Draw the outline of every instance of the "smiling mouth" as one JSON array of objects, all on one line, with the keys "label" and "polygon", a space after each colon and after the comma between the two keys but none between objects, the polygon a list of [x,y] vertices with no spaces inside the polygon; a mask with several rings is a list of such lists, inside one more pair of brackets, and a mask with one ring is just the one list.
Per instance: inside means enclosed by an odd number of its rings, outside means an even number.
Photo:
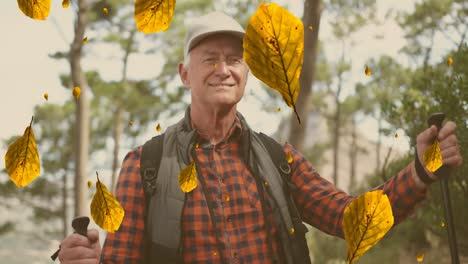
[{"label": "smiling mouth", "polygon": [[234,84],[220,83],[216,84],[210,84],[210,86],[219,87],[230,87],[234,86]]}]

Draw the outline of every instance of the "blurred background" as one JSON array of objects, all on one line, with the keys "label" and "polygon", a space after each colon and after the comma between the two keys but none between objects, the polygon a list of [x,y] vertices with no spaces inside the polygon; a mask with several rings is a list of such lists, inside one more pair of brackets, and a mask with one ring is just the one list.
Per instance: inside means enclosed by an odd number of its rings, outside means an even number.
[{"label": "blurred background", "polygon": [[[33,127],[41,161],[41,175],[27,187],[17,188],[8,177],[4,163],[0,166],[0,263],[52,263],[50,256],[57,248],[61,239],[71,232],[71,219],[76,215],[89,215],[89,204],[96,189],[85,186],[88,180],[95,182],[97,171],[101,181],[113,191],[122,160],[126,153],[181,118],[189,100],[189,94],[178,78],[177,65],[183,58],[184,19],[217,9],[236,17],[245,27],[261,1],[227,0],[178,0],[171,24],[167,31],[145,35],[137,30],[133,14],[135,1],[113,0],[72,0],[69,8],[63,9],[61,1],[53,1],[49,17],[44,21],[33,20],[23,15],[15,1],[0,1],[0,74],[2,83],[0,98],[0,151],[3,157],[9,145],[21,135],[34,115]],[[414,159],[414,143],[416,135],[426,127],[426,119],[432,112],[444,112],[447,118],[456,122],[461,153],[467,160],[468,140],[468,67],[467,24],[468,2],[461,0],[382,1],[362,0],[277,0],[280,4],[304,22],[304,58],[300,94],[296,104],[302,123],[298,124],[296,117],[277,92],[271,90],[253,76],[249,76],[246,92],[239,108],[253,129],[267,133],[282,142],[289,142],[309,158],[322,176],[353,195],[361,194],[391,177]],[[358,263],[417,263],[417,255],[424,254],[424,263],[451,263],[439,183],[432,185],[430,198],[412,217],[389,232],[381,242],[363,256]],[[468,263],[468,209],[467,161],[463,166],[452,172],[449,184],[461,263]],[[338,264],[346,261],[346,242],[311,228],[307,235],[312,263]],[[72,90],[75,85],[81,87],[82,93],[79,101],[73,99]]]}]

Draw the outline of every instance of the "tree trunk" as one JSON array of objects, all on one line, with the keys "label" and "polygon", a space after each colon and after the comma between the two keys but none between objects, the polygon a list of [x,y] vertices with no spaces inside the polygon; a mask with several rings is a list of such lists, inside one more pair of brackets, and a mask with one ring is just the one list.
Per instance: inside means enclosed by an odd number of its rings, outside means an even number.
[{"label": "tree trunk", "polygon": [[[307,128],[309,108],[309,99],[312,92],[312,87],[315,76],[315,70],[318,46],[318,38],[321,13],[323,8],[321,0],[304,0],[304,11],[302,20],[305,28],[304,41],[304,58],[300,80],[300,91],[296,103],[296,108],[298,113],[301,118],[301,124],[299,124],[296,116],[293,113],[290,118],[290,126],[289,143],[293,145],[298,151],[302,151],[303,149],[305,138],[305,129]],[[310,25],[313,30],[308,30]]]},{"label": "tree trunk", "polygon": [[338,93],[336,96],[336,110],[335,114],[333,118],[334,129],[333,134],[333,170],[332,174],[333,182],[337,187],[338,185],[338,172],[339,154],[340,132],[340,117],[341,111],[340,109],[341,105],[338,98]]},{"label": "tree trunk", "polygon": [[[123,113],[123,108],[121,102],[117,102],[115,112],[115,117],[113,135],[114,146],[113,155],[112,171],[111,184],[111,190],[115,191],[116,184],[117,180],[117,172],[119,165],[119,152],[121,137],[123,133],[124,126]],[[129,88],[127,78],[128,59],[132,51],[132,47],[135,39],[136,29],[135,28],[131,31],[124,48],[124,54],[122,60],[123,65],[122,70],[122,75],[121,84],[125,93],[127,93]]]},{"label": "tree trunk", "polygon": [[382,138],[381,134],[382,124],[382,118],[380,113],[379,112],[378,119],[378,136],[376,146],[376,171],[380,170],[381,162],[381,150]]},{"label": "tree trunk", "polygon": [[62,233],[63,237],[66,237],[68,234],[68,230],[67,207],[67,200],[68,194],[67,190],[68,184],[67,169],[64,169],[63,179],[62,180],[63,184],[62,191],[62,220],[63,228]]},{"label": "tree trunk", "polygon": [[113,139],[114,143],[113,156],[112,170],[111,185],[111,190],[115,192],[115,187],[117,180],[117,172],[119,165],[119,152],[121,135],[122,135],[124,127],[123,126],[123,111],[122,107],[118,107],[114,115],[115,119],[114,120]]},{"label": "tree trunk", "polygon": [[88,155],[89,135],[89,107],[87,99],[87,91],[88,85],[81,67],[81,59],[84,34],[88,19],[87,16],[88,6],[86,0],[78,0],[77,3],[78,8],[75,23],[75,32],[74,39],[71,45],[70,52],[70,61],[72,82],[74,87],[78,86],[81,90],[81,94],[77,101],[76,114],[75,147],[75,216],[87,215],[87,198],[86,179]]},{"label": "tree trunk", "polygon": [[358,148],[357,143],[356,122],[354,118],[354,117],[352,117],[351,130],[351,145],[349,150],[350,168],[350,176],[349,189],[349,193],[354,194],[354,192],[356,188],[356,170],[357,164]]}]

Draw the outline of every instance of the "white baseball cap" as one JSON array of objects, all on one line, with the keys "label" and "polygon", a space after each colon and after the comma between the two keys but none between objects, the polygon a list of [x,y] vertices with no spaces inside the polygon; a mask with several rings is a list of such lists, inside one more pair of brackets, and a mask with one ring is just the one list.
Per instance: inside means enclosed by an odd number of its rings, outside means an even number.
[{"label": "white baseball cap", "polygon": [[240,38],[242,40],[244,36],[245,32],[242,26],[235,20],[231,17],[222,12],[218,11],[215,11],[199,17],[186,20],[185,25],[187,30],[185,39],[184,52],[184,56],[186,57],[191,49],[195,47],[201,40],[213,34],[218,33],[228,33]]}]

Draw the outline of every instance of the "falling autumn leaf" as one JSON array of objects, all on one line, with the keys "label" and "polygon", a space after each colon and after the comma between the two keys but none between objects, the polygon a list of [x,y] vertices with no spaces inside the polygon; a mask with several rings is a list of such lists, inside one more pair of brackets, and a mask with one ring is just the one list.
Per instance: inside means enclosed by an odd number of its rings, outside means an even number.
[{"label": "falling autumn leaf", "polygon": [[161,127],[159,123],[158,123],[156,127],[157,132],[161,132]]},{"label": "falling autumn leaf", "polygon": [[46,101],[48,101],[48,93],[44,93],[44,95],[43,96]]},{"label": "falling autumn leaf", "polygon": [[279,106],[277,109],[277,112],[281,112],[281,108]]},{"label": "falling autumn leaf", "polygon": [[48,16],[50,11],[51,1],[52,0],[17,0],[18,5],[21,11],[27,16],[33,19],[40,20],[45,20]]},{"label": "falling autumn leaf", "polygon": [[81,93],[81,89],[77,86],[75,87],[74,88],[72,92],[72,94],[75,99],[75,100],[79,100],[78,99]]},{"label": "falling autumn leaf", "polygon": [[86,36],[85,39],[84,37],[82,41],[83,45],[86,45],[88,43],[88,39]]},{"label": "falling autumn leaf", "polygon": [[70,3],[70,0],[63,0],[62,3],[62,7],[64,8],[68,8]]},{"label": "falling autumn leaf", "polygon": [[191,162],[188,166],[181,171],[178,177],[179,185],[183,192],[187,193],[191,191],[197,187],[197,175],[195,162]]},{"label": "falling autumn leaf", "polygon": [[108,8],[104,7],[103,6],[102,12],[103,10],[104,15],[108,15]]},{"label": "falling autumn leaf", "polygon": [[267,4],[262,3],[250,19],[247,26],[243,42],[244,52],[244,59],[252,72],[256,77],[281,94],[288,106],[293,108],[299,123],[300,119],[296,109],[295,103],[300,90],[299,81],[303,60],[304,28],[302,21],[280,6],[274,3]]},{"label": "falling autumn leaf", "polygon": [[5,166],[10,179],[14,182],[17,187],[24,187],[30,183],[40,175],[40,161],[33,130],[31,124],[32,126],[33,118],[30,124],[25,130],[24,134],[9,146],[5,158]]},{"label": "falling autumn leaf", "polygon": [[432,145],[424,151],[423,157],[423,161],[428,171],[433,172],[434,172],[442,166],[442,159],[440,147],[438,140],[436,139]]},{"label": "falling autumn leaf", "polygon": [[92,181],[88,181],[87,184],[88,188],[91,188],[93,184]]},{"label": "falling autumn leaf", "polygon": [[453,58],[451,57],[450,56],[447,60],[447,65],[450,66],[451,66],[453,62]]},{"label": "falling autumn leaf", "polygon": [[293,161],[293,158],[290,152],[288,152],[286,156],[286,160],[290,165]]},{"label": "falling autumn leaf", "polygon": [[397,139],[399,137],[398,133],[395,133],[394,137]]},{"label": "falling autumn leaf", "polygon": [[129,122],[129,126],[132,127],[134,125],[134,121],[130,120]]},{"label": "falling autumn leaf", "polygon": [[313,31],[313,27],[311,26],[308,27],[309,31]]},{"label": "falling autumn leaf", "polygon": [[366,76],[370,76],[372,73],[371,69],[366,65],[365,68],[365,74]]},{"label": "falling autumn leaf", "polygon": [[424,259],[424,253],[419,253],[421,254],[418,254],[416,258],[417,262],[422,262]]},{"label": "falling autumn leaf", "polygon": [[444,221],[441,221],[440,226],[443,228],[445,228],[446,225]]},{"label": "falling autumn leaf", "polygon": [[97,225],[108,232],[112,233],[118,230],[122,222],[125,213],[122,207],[115,197],[110,193],[105,185],[100,181],[97,175],[96,191],[92,199],[91,206],[90,204],[91,216],[92,218]]},{"label": "falling autumn leaf", "polygon": [[175,0],[136,0],[135,3],[134,15],[138,31],[143,32],[146,34],[153,33],[159,31],[165,31],[168,29],[171,22],[175,7]]},{"label": "falling autumn leaf", "polygon": [[377,191],[368,192],[358,197],[349,204],[345,210],[342,224],[345,238],[348,248],[347,263],[353,263],[358,260],[361,256],[378,242],[390,229],[393,225],[394,221],[391,205],[387,196],[382,190],[375,190]]}]

